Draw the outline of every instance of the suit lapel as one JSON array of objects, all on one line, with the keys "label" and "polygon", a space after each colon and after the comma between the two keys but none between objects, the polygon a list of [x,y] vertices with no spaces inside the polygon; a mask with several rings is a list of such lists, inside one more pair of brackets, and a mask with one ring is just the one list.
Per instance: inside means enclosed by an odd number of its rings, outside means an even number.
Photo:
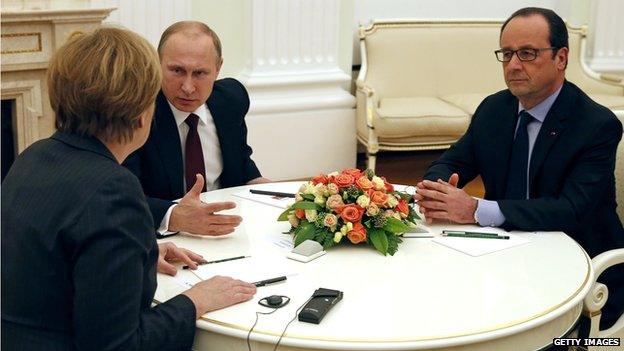
[{"label": "suit lapel", "polygon": [[504,197],[507,181],[510,155],[513,143],[518,116],[518,100],[510,94],[509,102],[505,104],[500,114],[496,119],[500,123],[496,129],[496,133],[492,135],[494,142],[492,143],[495,147],[492,151],[494,154],[494,174],[498,173],[499,170],[503,170],[500,177],[496,182],[496,194],[493,194],[495,199]]},{"label": "suit lapel", "polygon": [[181,196],[185,194],[183,179],[184,170],[183,166],[181,144],[178,130],[174,116],[166,99],[161,91],[158,96],[153,131],[154,136],[153,140],[157,140],[156,145],[168,177],[171,188],[171,192],[176,196]]},{"label": "suit lapel", "polygon": [[230,154],[234,149],[229,144],[234,141],[229,137],[228,118],[227,110],[225,106],[222,106],[222,100],[220,97],[220,93],[215,83],[215,88],[213,91],[206,104],[213,118],[219,142],[223,167],[222,174],[220,178],[221,186],[223,187],[227,186],[228,172],[230,168],[227,160],[231,159]]},{"label": "suit lapel", "polygon": [[570,88],[566,80],[561,91],[555,102],[548,113],[540,129],[533,148],[530,161],[529,176],[530,193],[534,186],[534,180],[544,161],[551,147],[565,128],[565,120],[570,112],[569,110],[572,105],[571,101],[572,99]]}]

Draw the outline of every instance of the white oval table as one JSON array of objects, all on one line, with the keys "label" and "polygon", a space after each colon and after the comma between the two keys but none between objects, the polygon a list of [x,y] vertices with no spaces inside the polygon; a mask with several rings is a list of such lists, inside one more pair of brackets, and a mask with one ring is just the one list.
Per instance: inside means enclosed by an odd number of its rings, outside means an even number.
[{"label": "white oval table", "polygon": [[[294,317],[297,309],[320,287],[344,291],[344,297],[325,317],[319,325],[293,321],[280,342],[279,350],[536,350],[548,345],[556,338],[569,332],[580,316],[583,298],[589,290],[593,275],[589,257],[575,241],[561,232],[513,233],[531,240],[527,244],[475,257],[438,244],[427,238],[405,238],[396,255],[384,257],[368,245],[341,245],[331,248],[327,254],[308,263],[301,263],[285,258],[287,251],[273,242],[291,227],[289,223],[275,221],[283,209],[236,197],[231,195],[253,187],[248,186],[218,190],[202,194],[203,201],[235,201],[238,208],[227,212],[241,215],[244,221],[234,233],[221,237],[196,237],[182,234],[164,240],[196,251],[209,260],[249,254],[256,260],[267,259],[278,264],[280,268],[297,272],[284,282],[259,288],[255,297],[250,301],[206,314],[197,323],[195,350],[247,350],[246,336],[255,319],[255,311],[270,311],[258,305],[258,299],[275,294],[289,296],[292,303],[270,315],[261,315],[250,338],[252,350],[272,350],[287,323]],[[155,302],[167,300],[186,289],[179,282],[192,273],[180,269],[177,278],[159,274]],[[294,193],[302,182],[259,184],[253,188]],[[440,235],[442,229],[479,229],[474,226],[436,224],[429,226],[434,236]]]}]

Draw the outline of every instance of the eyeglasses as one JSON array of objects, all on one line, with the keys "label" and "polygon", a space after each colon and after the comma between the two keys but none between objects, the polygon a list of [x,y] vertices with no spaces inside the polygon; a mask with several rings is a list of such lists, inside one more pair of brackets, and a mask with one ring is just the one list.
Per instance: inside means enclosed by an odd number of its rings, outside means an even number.
[{"label": "eyeglasses", "polygon": [[495,54],[498,61],[503,62],[508,62],[512,59],[514,54],[516,54],[519,60],[524,62],[527,61],[532,61],[536,59],[539,53],[539,52],[547,50],[554,50],[558,48],[554,47],[550,47],[548,48],[538,48],[540,49],[532,48],[524,48],[516,50],[507,50],[501,49],[494,51]]}]

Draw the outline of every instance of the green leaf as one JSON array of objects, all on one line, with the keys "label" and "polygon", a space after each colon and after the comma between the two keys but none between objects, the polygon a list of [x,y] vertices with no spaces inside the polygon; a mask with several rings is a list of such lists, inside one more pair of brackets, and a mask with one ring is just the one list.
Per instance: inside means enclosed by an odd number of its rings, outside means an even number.
[{"label": "green leaf", "polygon": [[385,230],[395,234],[399,233],[403,233],[407,231],[410,227],[402,221],[392,217],[387,217],[387,221],[383,228],[381,228]]},{"label": "green leaf", "polygon": [[314,210],[321,210],[323,207],[313,202],[303,201],[302,201],[294,203],[291,207],[291,209],[295,209]]},{"label": "green leaf", "polygon": [[315,235],[315,230],[316,228],[314,224],[304,220],[302,220],[299,226],[295,232],[295,241],[294,246],[296,247],[304,241],[309,239],[313,240]]},{"label": "green leaf", "polygon": [[286,221],[288,220],[288,216],[291,211],[292,211],[292,208],[288,207],[290,208],[288,208],[280,214],[277,220],[278,221]]},{"label": "green leaf", "polygon": [[385,256],[388,251],[388,239],[386,234],[383,229],[373,228],[368,229],[368,235],[371,242],[376,249]]},{"label": "green leaf", "polygon": [[312,194],[305,194],[301,196],[306,200],[312,201],[313,202],[315,198],[316,197]]},{"label": "green leaf", "polygon": [[333,234],[331,235],[327,235],[322,243],[324,251],[325,250],[326,250],[333,246],[334,246],[335,242],[333,240]]},{"label": "green leaf", "polygon": [[413,197],[409,194],[405,192],[397,191],[393,191],[392,194],[400,196],[401,198],[409,203],[410,199],[413,199]]},{"label": "green leaf", "polygon": [[388,252],[391,256],[395,254],[398,249],[398,244],[402,242],[402,239],[398,236],[397,236],[392,233],[386,232],[386,237],[388,240]]},{"label": "green leaf", "polygon": [[420,220],[421,218],[417,213],[411,205],[409,208],[409,213],[407,219],[408,221],[413,222],[417,219]]}]

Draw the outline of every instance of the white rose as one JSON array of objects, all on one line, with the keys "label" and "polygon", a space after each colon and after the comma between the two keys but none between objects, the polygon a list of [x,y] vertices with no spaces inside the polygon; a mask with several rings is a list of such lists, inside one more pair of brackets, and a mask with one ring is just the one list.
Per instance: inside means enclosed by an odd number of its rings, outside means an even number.
[{"label": "white rose", "polygon": [[298,191],[300,193],[304,193],[307,188],[307,183],[303,183],[300,187]]},{"label": "white rose", "polygon": [[361,195],[357,198],[356,202],[358,205],[364,208],[366,208],[370,203],[370,198],[366,195]]},{"label": "white rose", "polygon": [[305,218],[310,222],[314,222],[317,216],[317,210],[305,210]]},{"label": "white rose", "polygon": [[295,196],[295,201],[298,202],[303,201],[303,198],[301,194],[299,193],[298,192]]},{"label": "white rose", "polygon": [[326,207],[330,209],[334,209],[343,205],[344,205],[344,203],[341,196],[336,194],[335,195],[331,195],[327,200],[326,203]]},{"label": "white rose", "polygon": [[343,236],[343,234],[339,231],[340,232],[336,232],[334,236],[334,239],[333,239],[335,243],[339,243]]},{"label": "white rose", "polygon": [[288,220],[292,226],[296,228],[299,224],[299,220],[294,213],[292,213],[288,215]]},{"label": "white rose", "polygon": [[325,196],[329,195],[328,192],[327,186],[321,183],[320,183],[316,185],[315,184],[314,195],[317,196]]},{"label": "white rose", "polygon": [[367,211],[366,212],[368,216],[372,217],[378,214],[380,210],[379,211],[379,207],[375,204],[371,204],[367,207]]},{"label": "white rose", "polygon": [[373,176],[372,181],[376,190],[381,190],[385,188],[385,185],[384,180],[377,176]]},{"label": "white rose", "polygon": [[325,198],[322,196],[315,196],[314,202],[319,205],[324,206],[326,202]]},{"label": "white rose", "polygon": [[394,196],[390,195],[389,197],[388,195],[388,202],[387,200],[388,207],[393,208],[398,204],[398,200]]},{"label": "white rose", "polygon": [[339,189],[338,185],[337,185],[334,183],[329,183],[327,186],[329,195],[333,195],[338,194],[340,190]]},{"label": "white rose", "polygon": [[323,224],[327,227],[334,228],[336,227],[338,220],[337,216],[333,214],[326,214],[326,215],[324,218]]},{"label": "white rose", "polygon": [[309,182],[305,184],[305,190],[302,192],[305,194],[314,194],[315,188],[315,186],[311,183]]}]

